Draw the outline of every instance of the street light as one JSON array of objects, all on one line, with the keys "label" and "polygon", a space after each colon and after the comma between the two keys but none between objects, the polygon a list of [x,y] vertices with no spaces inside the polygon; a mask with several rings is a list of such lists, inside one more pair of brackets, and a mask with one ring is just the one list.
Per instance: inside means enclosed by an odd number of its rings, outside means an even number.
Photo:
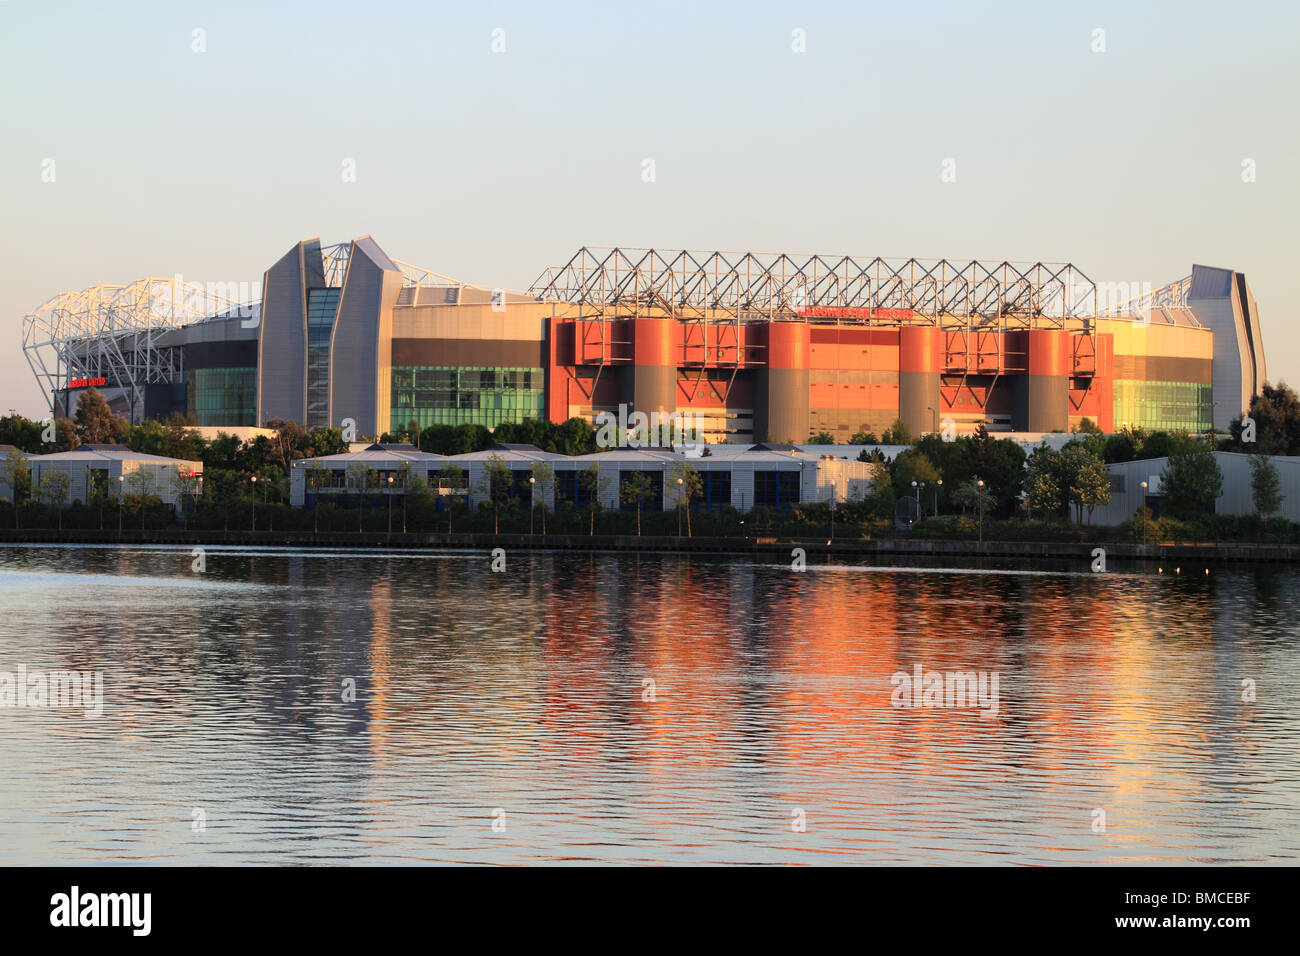
[{"label": "street light", "polygon": [[252,525],[252,531],[256,531],[256,489],[257,475],[252,475],[250,480],[252,484],[251,503]]},{"label": "street light", "polygon": [[982,515],[983,489],[986,483],[981,479],[977,479],[977,502],[979,517],[979,548],[982,553]]},{"label": "street light", "polygon": [[119,483],[119,535],[122,531],[122,516],[124,501],[123,502],[124,482],[124,476],[119,475],[118,479]]},{"label": "street light", "polygon": [[943,482],[942,479],[938,479],[934,491],[934,514],[937,519],[938,515],[938,507],[937,502],[938,490],[938,486],[942,486]]},{"label": "street light", "polygon": [[1139,484],[1142,490],[1142,522],[1143,546],[1145,549],[1146,539],[1145,521],[1146,509],[1146,500],[1148,485],[1148,481],[1143,481]]},{"label": "street light", "polygon": [[837,482],[832,475],[829,506],[830,520],[830,537],[828,544],[832,543],[834,539],[835,527],[835,517],[837,494]]},{"label": "street light", "polygon": [[678,487],[678,492],[677,496],[678,500],[677,515],[677,535],[680,539],[681,532],[682,500],[683,487],[684,483],[682,478],[678,477],[676,480]]},{"label": "street light", "polygon": [[914,494],[916,502],[917,514],[918,523],[923,517],[923,511],[921,503],[921,494],[925,486],[925,481],[912,480],[911,485],[915,490]]},{"label": "street light", "polygon": [[536,480],[535,476],[530,475],[528,480],[530,485],[530,535],[534,535],[535,503],[535,486]]},{"label": "street light", "polygon": [[388,495],[388,535],[391,536],[392,514],[392,496],[393,476],[391,472],[387,475]]}]

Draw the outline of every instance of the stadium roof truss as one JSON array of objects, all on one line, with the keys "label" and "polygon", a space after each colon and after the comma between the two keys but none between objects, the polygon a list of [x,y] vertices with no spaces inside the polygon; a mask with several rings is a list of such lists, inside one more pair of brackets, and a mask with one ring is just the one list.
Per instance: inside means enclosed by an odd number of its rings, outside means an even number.
[{"label": "stadium roof truss", "polygon": [[175,382],[183,372],[181,349],[165,345],[165,335],[168,331],[243,307],[200,286],[174,278],[146,278],[124,286],[103,285],[57,295],[26,316],[23,325],[23,349],[30,366],[54,408],[54,391],[68,387],[70,380],[103,378],[115,385],[131,389],[133,397],[144,384]]},{"label": "stadium roof truss", "polygon": [[1103,306],[1100,312],[1101,316],[1114,317],[1125,317],[1142,315],[1156,309],[1187,310],[1192,281],[1191,274],[1155,289],[1150,289],[1135,297],[1119,301],[1115,305]]},{"label": "stadium roof truss", "polygon": [[1096,285],[1073,264],[930,260],[851,259],[809,255],[709,252],[583,247],[563,266],[547,268],[528,291],[539,299],[567,303],[577,318],[610,319],[655,315],[706,321],[756,321],[797,320],[895,324],[901,321],[956,329],[1091,326],[1087,319],[1097,313]]}]

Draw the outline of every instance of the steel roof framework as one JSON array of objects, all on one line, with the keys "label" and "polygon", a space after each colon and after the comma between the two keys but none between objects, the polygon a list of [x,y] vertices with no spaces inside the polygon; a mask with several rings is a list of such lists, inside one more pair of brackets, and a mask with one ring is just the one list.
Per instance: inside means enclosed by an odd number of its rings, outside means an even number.
[{"label": "steel roof framework", "polygon": [[181,349],[167,346],[163,340],[169,331],[242,306],[201,287],[175,278],[146,278],[124,286],[101,285],[55,296],[23,319],[23,348],[27,361],[50,402],[51,414],[55,413],[54,392],[68,386],[69,380],[101,378],[130,390],[133,410],[143,385],[178,381],[183,371]]},{"label": "steel roof framework", "polygon": [[[708,252],[581,247],[565,265],[546,269],[528,290],[534,297],[567,303],[580,318],[609,319],[665,314],[685,320],[744,321],[801,320],[812,309],[893,310],[880,323],[898,324],[900,309],[910,313],[906,321],[952,328],[997,328],[1062,327],[1096,313],[1096,285],[1072,263],[1028,263],[875,258],[865,260],[809,255]],[[846,319],[859,324],[873,319]]]},{"label": "steel roof framework", "polygon": [[1193,276],[1189,275],[1115,305],[1102,308],[1100,314],[1106,317],[1126,317],[1146,314],[1155,309],[1189,310],[1188,300]]}]

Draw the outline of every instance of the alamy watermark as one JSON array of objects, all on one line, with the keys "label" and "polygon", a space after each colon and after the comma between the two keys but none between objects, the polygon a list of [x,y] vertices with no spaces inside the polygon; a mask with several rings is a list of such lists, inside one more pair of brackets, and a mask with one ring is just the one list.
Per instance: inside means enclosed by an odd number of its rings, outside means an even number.
[{"label": "alamy watermark", "polygon": [[892,674],[890,682],[894,689],[891,696],[891,704],[896,708],[918,709],[923,708],[980,708],[982,717],[995,717],[999,709],[999,671],[926,671],[921,664],[916,664],[912,673],[901,671]]},{"label": "alamy watermark", "polygon": [[679,447],[691,451],[704,444],[701,416],[691,412],[629,412],[627,404],[620,404],[617,416],[612,412],[602,411],[596,415],[596,446],[603,449],[627,447]]},{"label": "alamy watermark", "polygon": [[261,300],[262,281],[242,281],[194,283],[186,281],[181,273],[174,275],[173,311],[179,315],[207,313],[237,317],[245,328],[256,327],[260,313],[257,303]]},{"label": "alamy watermark", "polygon": [[103,715],[103,671],[56,671],[28,670],[26,664],[20,664],[16,672],[0,671],[0,708],[28,708],[35,709],[82,708],[88,717],[98,717]]}]

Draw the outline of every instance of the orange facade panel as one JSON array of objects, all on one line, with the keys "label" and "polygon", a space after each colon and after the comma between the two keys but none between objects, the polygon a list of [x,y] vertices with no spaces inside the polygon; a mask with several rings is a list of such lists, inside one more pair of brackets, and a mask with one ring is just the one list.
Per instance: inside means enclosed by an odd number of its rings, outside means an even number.
[{"label": "orange facade panel", "polygon": [[894,384],[814,383],[810,387],[810,408],[823,410],[846,409],[865,409],[897,412],[899,404],[899,386]]}]

